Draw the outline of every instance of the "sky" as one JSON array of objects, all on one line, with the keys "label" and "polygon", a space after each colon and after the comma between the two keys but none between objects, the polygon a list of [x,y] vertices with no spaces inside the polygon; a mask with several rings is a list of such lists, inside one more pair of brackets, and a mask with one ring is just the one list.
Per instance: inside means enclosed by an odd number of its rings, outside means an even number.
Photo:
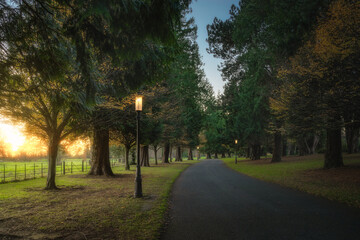
[{"label": "sky", "polygon": [[213,87],[216,96],[220,90],[221,94],[223,91],[223,86],[225,82],[221,79],[221,74],[218,70],[218,66],[221,62],[221,59],[214,58],[213,56],[207,53],[206,48],[208,48],[208,43],[206,42],[207,36],[207,32],[206,27],[208,24],[212,24],[214,18],[216,17],[220,19],[225,20],[229,18],[229,11],[232,4],[238,6],[239,0],[193,0],[192,5],[191,3],[192,13],[189,15],[195,18],[195,21],[198,27],[198,37],[197,41],[199,46],[200,55],[202,56],[202,60],[204,64],[204,69],[206,76]]}]

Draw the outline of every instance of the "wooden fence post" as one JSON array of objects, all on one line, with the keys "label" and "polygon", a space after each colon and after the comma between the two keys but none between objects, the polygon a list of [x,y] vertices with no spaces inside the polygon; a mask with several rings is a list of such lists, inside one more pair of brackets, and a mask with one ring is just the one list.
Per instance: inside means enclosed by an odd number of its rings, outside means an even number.
[{"label": "wooden fence post", "polygon": [[35,180],[36,170],[36,164],[34,162],[34,178]]},{"label": "wooden fence post", "polygon": [[41,163],[41,177],[43,177],[43,163]]},{"label": "wooden fence post", "polygon": [[66,170],[65,171],[66,164],[65,166],[65,161],[63,161],[63,173],[65,176]]},{"label": "wooden fence post", "polygon": [[84,172],[84,160],[82,160],[82,172]]}]

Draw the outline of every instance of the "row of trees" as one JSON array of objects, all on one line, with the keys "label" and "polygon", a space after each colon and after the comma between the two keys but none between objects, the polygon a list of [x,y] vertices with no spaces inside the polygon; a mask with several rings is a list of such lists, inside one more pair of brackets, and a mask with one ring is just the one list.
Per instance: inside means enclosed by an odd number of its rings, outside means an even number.
[{"label": "row of trees", "polygon": [[196,42],[196,29],[193,19],[186,20],[184,16],[191,1],[184,0],[125,1],[49,1],[25,0],[8,2],[0,0],[0,113],[16,121],[24,122],[28,132],[47,140],[48,144],[49,168],[46,189],[56,189],[55,170],[60,141],[77,136],[91,136],[92,154],[92,165],[90,174],[113,176],[109,160],[109,142],[113,141],[124,144],[126,151],[126,167],[129,168],[128,160],[129,150],[134,144],[135,129],[134,96],[140,94],[144,96],[145,102],[144,116],[142,126],[142,161],[146,165],[148,161],[147,151],[151,144],[156,150],[161,143],[165,146],[164,162],[168,161],[169,144],[176,145],[180,154],[182,146],[187,146],[190,150],[199,144],[198,134],[201,129],[204,110],[204,102],[212,93],[201,69],[201,63]]},{"label": "row of trees", "polygon": [[213,24],[208,26],[209,53],[224,60],[221,66],[222,75],[226,82],[223,94],[217,104],[218,111],[217,126],[221,133],[219,139],[215,141],[221,149],[235,147],[233,140],[238,138],[242,146],[249,149],[248,154],[251,159],[259,159],[262,152],[273,151],[272,163],[280,161],[287,144],[289,148],[297,146],[301,154],[313,153],[321,140],[326,137],[325,168],[343,166],[341,152],[341,130],[345,129],[349,154],[357,150],[359,134],[359,70],[359,37],[360,3],[351,0],[317,1],[272,1],[248,0],[241,1],[239,6],[231,6],[230,18],[224,21],[215,18]]}]

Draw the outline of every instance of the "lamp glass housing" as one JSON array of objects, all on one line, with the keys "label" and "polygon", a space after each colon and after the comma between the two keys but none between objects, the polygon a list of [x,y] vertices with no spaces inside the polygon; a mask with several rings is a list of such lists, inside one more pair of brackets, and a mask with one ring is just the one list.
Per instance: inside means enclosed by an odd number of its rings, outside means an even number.
[{"label": "lamp glass housing", "polygon": [[238,142],[237,138],[235,141],[235,144],[239,143]]},{"label": "lamp glass housing", "polygon": [[142,97],[136,97],[135,106],[135,110],[138,111],[142,111]]}]

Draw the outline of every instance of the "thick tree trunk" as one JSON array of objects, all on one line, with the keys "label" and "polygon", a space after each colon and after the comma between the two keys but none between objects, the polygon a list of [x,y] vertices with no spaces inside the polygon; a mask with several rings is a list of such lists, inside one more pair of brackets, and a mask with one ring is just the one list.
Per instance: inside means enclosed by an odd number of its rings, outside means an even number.
[{"label": "thick tree trunk", "polygon": [[228,152],[228,157],[231,158],[231,154],[232,153]]},{"label": "thick tree trunk", "polygon": [[149,145],[145,145],[141,147],[141,166],[143,166],[150,167],[149,160]]},{"label": "thick tree trunk", "polygon": [[157,154],[158,148],[157,150],[157,145],[152,146],[154,147],[154,151],[155,165],[158,165]]},{"label": "thick tree trunk", "polygon": [[281,161],[282,151],[282,139],[281,132],[277,131],[274,134],[274,145],[272,158],[271,163],[279,162]]},{"label": "thick tree trunk", "polygon": [[92,164],[91,169],[89,174],[92,175],[99,175],[114,176],[114,175],[111,168],[109,156],[109,130],[107,129],[103,129],[95,127],[94,129],[93,142]]},{"label": "thick tree trunk", "polygon": [[170,143],[169,145],[169,162],[172,162],[173,151],[173,147]]},{"label": "thick tree trunk", "polygon": [[211,153],[207,152],[209,153],[206,153],[206,157],[207,159],[211,159]]},{"label": "thick tree trunk", "polygon": [[175,161],[182,161],[181,147],[179,146],[177,146],[176,150],[176,154]]},{"label": "thick tree trunk", "polygon": [[325,156],[324,167],[325,169],[341,167],[343,166],[342,152],[341,135],[341,130],[340,128],[338,129],[327,129],[326,151]]},{"label": "thick tree trunk", "polygon": [[224,152],[222,153],[221,154],[221,158],[226,158],[226,156]]},{"label": "thick tree trunk", "polygon": [[260,144],[253,144],[251,147],[250,159],[253,160],[259,160],[260,158],[261,152],[261,148]]},{"label": "thick tree trunk", "polygon": [[129,146],[125,146],[125,170],[130,170],[129,157],[130,148]]},{"label": "thick tree trunk", "polygon": [[60,137],[59,137],[54,134],[55,136],[51,136],[49,140],[48,149],[48,172],[46,188],[44,188],[48,190],[57,189],[56,182],[55,184],[56,170],[56,163],[58,152],[60,141]]},{"label": "thick tree trunk", "polygon": [[193,155],[192,150],[190,147],[188,150],[188,160],[193,160]]},{"label": "thick tree trunk", "polygon": [[169,143],[165,143],[164,148],[163,152],[164,151],[162,158],[162,162],[165,163],[169,163],[169,155],[170,145]]},{"label": "thick tree trunk", "polygon": [[219,153],[215,152],[214,157],[214,159],[218,159],[218,154]]},{"label": "thick tree trunk", "polygon": [[248,147],[246,153],[246,158],[250,158],[251,157],[251,153],[250,155],[251,151],[251,149],[252,148]]}]

